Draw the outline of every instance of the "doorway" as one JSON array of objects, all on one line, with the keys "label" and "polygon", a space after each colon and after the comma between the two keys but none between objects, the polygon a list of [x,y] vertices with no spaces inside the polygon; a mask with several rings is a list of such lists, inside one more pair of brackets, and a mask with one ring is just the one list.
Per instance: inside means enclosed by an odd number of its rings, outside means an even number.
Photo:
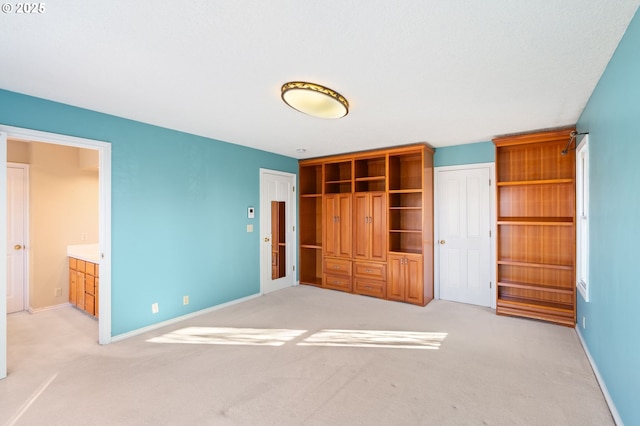
[{"label": "doorway", "polygon": [[[0,221],[5,222],[0,233],[0,252],[0,256],[7,258],[7,218],[6,214],[7,198],[7,138],[26,141],[37,141],[42,143],[77,147],[97,150],[99,154],[99,183],[98,232],[100,260],[100,313],[98,339],[99,344],[107,344],[111,342],[111,200],[111,143],[8,126],[0,125]],[[7,363],[7,262],[0,262],[0,379],[6,377]]]},{"label": "doorway", "polygon": [[441,167],[435,168],[435,213],[436,233],[435,246],[436,298],[495,308],[494,259],[494,230],[493,185],[494,167],[493,163],[460,166]]},{"label": "doorway", "polygon": [[264,169],[260,169],[260,215],[261,263],[260,267],[261,281],[261,295],[295,285],[296,281],[296,238],[295,227],[296,213],[295,174]]}]

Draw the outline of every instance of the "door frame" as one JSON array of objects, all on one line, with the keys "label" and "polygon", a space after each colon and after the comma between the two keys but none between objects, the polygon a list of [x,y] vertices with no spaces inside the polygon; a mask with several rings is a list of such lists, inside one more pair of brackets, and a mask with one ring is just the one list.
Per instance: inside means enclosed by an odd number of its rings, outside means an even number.
[{"label": "door frame", "polygon": [[23,277],[24,277],[22,289],[23,293],[23,310],[27,310],[29,308],[30,304],[29,300],[30,294],[28,290],[30,281],[29,278],[29,263],[30,251],[27,243],[30,241],[30,225],[29,221],[30,215],[30,198],[29,175],[29,164],[20,163],[6,162],[7,167],[18,168],[24,169],[25,174],[23,179],[24,189],[24,213],[23,211],[25,227],[24,233],[25,243],[23,265]]},{"label": "door frame", "polygon": [[291,232],[292,238],[291,244],[287,244],[287,262],[294,266],[293,275],[293,285],[300,285],[297,276],[297,219],[297,194],[296,190],[297,182],[297,174],[275,170],[260,168],[260,186],[259,190],[260,194],[259,229],[258,231],[260,248],[260,294],[264,295],[265,284],[264,281],[264,268],[271,270],[271,264],[266,265],[264,261],[267,249],[271,252],[270,245],[264,244],[263,239],[263,229],[266,229],[272,225],[265,222],[266,215],[263,213],[270,209],[270,200],[266,200],[262,197],[264,186],[264,176],[267,174],[282,176],[292,180],[293,184],[292,200],[286,214],[290,217],[293,228]]},{"label": "door frame", "polygon": [[7,155],[7,138],[98,150],[99,157],[99,240],[101,257],[100,262],[100,310],[98,343],[103,344],[111,344],[111,171],[111,143],[103,141],[88,139],[10,126],[0,124],[0,223],[5,224],[0,226],[0,258],[6,259],[0,262],[0,379],[5,378],[7,373],[7,347],[6,276],[7,272],[6,257],[6,227],[7,219],[6,215]]},{"label": "door frame", "polygon": [[496,207],[495,164],[493,161],[488,163],[482,163],[434,167],[434,238],[433,242],[434,246],[434,299],[440,299],[440,272],[439,267],[440,255],[438,247],[438,241],[440,240],[439,205],[439,172],[470,170],[479,169],[489,169],[490,183],[489,195],[490,217],[490,228],[491,232],[490,241],[490,266],[489,273],[491,281],[491,286],[490,307],[496,310],[496,294],[497,284],[495,279],[496,275],[496,228],[497,224]]}]

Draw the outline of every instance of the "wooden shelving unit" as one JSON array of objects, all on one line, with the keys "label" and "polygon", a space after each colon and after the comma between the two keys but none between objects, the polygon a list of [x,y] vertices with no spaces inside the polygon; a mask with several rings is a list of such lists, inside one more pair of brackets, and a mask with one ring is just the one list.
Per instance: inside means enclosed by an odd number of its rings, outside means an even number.
[{"label": "wooden shelving unit", "polygon": [[572,149],[565,155],[560,154],[570,140],[571,129],[559,131],[543,132],[495,139],[498,201],[497,272],[497,313],[543,320],[569,326],[575,326],[575,157]]},{"label": "wooden shelving unit", "polygon": [[428,303],[433,297],[433,150],[425,144],[385,149],[300,161],[300,283],[422,305]]},{"label": "wooden shelving unit", "polygon": [[319,163],[311,163],[299,168],[299,217],[300,225],[299,229],[300,249],[299,259],[300,265],[300,281],[306,284],[318,286],[322,286],[322,230],[320,218],[322,217],[323,171],[323,165]]}]

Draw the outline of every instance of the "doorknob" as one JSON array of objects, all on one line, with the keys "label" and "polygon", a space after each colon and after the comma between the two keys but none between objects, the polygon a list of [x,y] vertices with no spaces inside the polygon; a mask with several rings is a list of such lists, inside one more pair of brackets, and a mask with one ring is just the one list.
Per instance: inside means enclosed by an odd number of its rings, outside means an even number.
[{"label": "doorknob", "polygon": [[264,240],[264,242],[268,242],[271,240],[267,237],[265,237]]},{"label": "doorknob", "polygon": [[15,251],[16,250],[18,250],[22,249],[22,245],[17,244],[17,245],[14,246]]},{"label": "doorknob", "polygon": [[440,240],[439,243],[441,244],[445,244],[445,240]]}]

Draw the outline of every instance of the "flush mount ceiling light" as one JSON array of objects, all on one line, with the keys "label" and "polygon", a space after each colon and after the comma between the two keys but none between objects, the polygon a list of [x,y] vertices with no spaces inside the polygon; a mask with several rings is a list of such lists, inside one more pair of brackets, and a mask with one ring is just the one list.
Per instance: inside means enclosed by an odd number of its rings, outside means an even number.
[{"label": "flush mount ceiling light", "polygon": [[281,96],[284,102],[291,107],[299,111],[315,117],[332,119],[344,117],[349,112],[349,105],[347,100],[341,95],[333,90],[317,84],[305,82],[288,82],[283,85],[281,89]]}]

